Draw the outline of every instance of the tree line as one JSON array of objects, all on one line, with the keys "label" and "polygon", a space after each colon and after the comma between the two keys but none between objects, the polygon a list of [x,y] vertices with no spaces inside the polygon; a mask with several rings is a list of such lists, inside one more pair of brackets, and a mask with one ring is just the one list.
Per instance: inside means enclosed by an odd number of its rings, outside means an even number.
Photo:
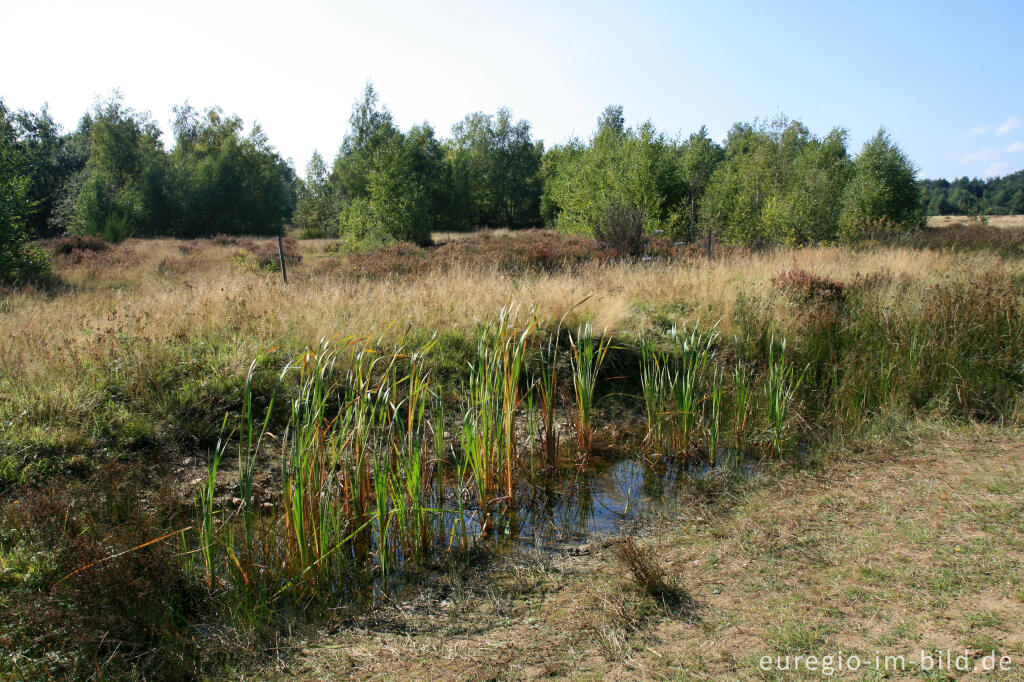
[{"label": "tree line", "polygon": [[433,230],[467,230],[482,227],[551,227],[567,232],[605,235],[605,227],[623,218],[643,234],[660,233],[684,242],[712,235],[724,242],[754,245],[796,245],[856,240],[882,229],[919,226],[924,216],[923,192],[933,192],[930,182],[918,183],[912,163],[882,129],[852,155],[846,130],[835,128],[822,138],[812,134],[802,122],[784,118],[735,124],[723,142],[713,140],[705,127],[686,137],[667,135],[648,121],[627,127],[622,106],[606,107],[592,135],[547,148],[533,137],[530,123],[503,107],[493,114],[475,112],[453,126],[449,137],[440,137],[427,122],[402,131],[370,83],[353,105],[347,133],[330,163],[315,151],[301,180],[256,125],[247,131],[240,119],[214,107],[201,112],[186,104],[175,108],[168,150],[151,115],[127,108],[120,93],[97,103],[72,132],[64,133],[46,110],[13,112],[0,103],[0,181],[4,188],[0,230],[5,244],[17,242],[31,252],[31,239],[68,233],[91,234],[115,241],[130,235],[190,237],[219,234],[279,234],[291,224],[307,236],[336,237],[362,246],[404,240],[426,245]]},{"label": "tree line", "polygon": [[0,118],[3,122],[2,144],[12,159],[12,172],[23,177],[27,186],[25,224],[31,236],[44,237],[69,233],[92,234],[116,241],[129,235],[193,237],[208,234],[277,234],[290,218],[294,207],[297,179],[291,166],[278,155],[258,125],[246,132],[239,117],[225,115],[218,107],[199,112],[187,104],[175,108],[172,128],[173,148],[165,150],[159,128],[149,115],[129,109],[118,92],[84,115],[75,130],[64,135],[45,107],[39,112],[11,112],[0,101]]},{"label": "tree line", "polygon": [[1019,171],[1009,175],[982,180],[975,178],[962,177],[951,182],[945,179],[921,181],[922,199],[927,215],[1017,215],[1024,214],[1024,171]]},{"label": "tree line", "polygon": [[847,132],[839,127],[818,139],[801,122],[782,119],[735,124],[722,145],[712,139],[704,127],[683,140],[658,131],[650,121],[627,128],[622,107],[610,105],[600,117],[590,140],[574,139],[547,149],[531,136],[530,124],[501,109],[495,114],[473,113],[453,127],[451,138],[439,140],[430,125],[415,126],[402,133],[370,84],[353,107],[349,130],[330,169],[320,154],[314,154],[300,187],[294,223],[310,236],[332,236],[370,242],[405,240],[426,243],[433,229],[460,230],[491,226],[517,227],[550,226],[562,231],[592,234],[607,216],[625,206],[636,213],[645,232],[661,232],[679,240],[694,240],[712,230],[721,241],[759,245],[781,244],[796,245],[858,239],[882,225],[916,226],[922,222],[921,197],[913,164],[883,130],[868,141],[854,158],[848,149]]}]

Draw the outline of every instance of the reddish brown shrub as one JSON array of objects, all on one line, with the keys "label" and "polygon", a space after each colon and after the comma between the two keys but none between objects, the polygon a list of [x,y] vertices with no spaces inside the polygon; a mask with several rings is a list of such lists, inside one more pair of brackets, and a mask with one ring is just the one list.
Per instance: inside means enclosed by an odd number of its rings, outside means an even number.
[{"label": "reddish brown shrub", "polygon": [[55,255],[64,255],[71,254],[75,252],[94,252],[105,251],[111,248],[111,244],[98,237],[90,235],[68,235],[50,241],[49,247]]},{"label": "reddish brown shrub", "polygon": [[791,270],[776,274],[772,279],[773,285],[794,303],[809,304],[841,303],[845,297],[845,288],[843,284],[837,281],[810,273],[795,266]]},{"label": "reddish brown shrub", "polygon": [[[252,255],[257,264],[262,268],[278,268],[280,263],[279,249],[276,239],[271,240],[263,240],[256,242],[250,241],[250,245],[245,247]],[[293,238],[287,237],[282,240],[282,248],[286,265],[296,265],[302,262],[302,255],[297,240]]]}]

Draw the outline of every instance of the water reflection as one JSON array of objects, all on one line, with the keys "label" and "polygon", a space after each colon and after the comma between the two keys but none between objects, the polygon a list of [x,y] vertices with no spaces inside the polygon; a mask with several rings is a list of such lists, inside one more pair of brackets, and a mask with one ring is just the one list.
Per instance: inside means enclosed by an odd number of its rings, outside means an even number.
[{"label": "water reflection", "polygon": [[613,535],[637,521],[653,508],[674,496],[681,486],[690,485],[715,476],[751,476],[756,472],[757,460],[738,451],[722,449],[714,467],[704,461],[698,462],[673,459],[647,463],[638,453],[611,453],[595,459],[593,466],[586,469],[570,467],[551,474],[541,475],[524,484],[515,510],[505,515],[496,536],[523,546],[546,549],[587,542],[594,536]]}]

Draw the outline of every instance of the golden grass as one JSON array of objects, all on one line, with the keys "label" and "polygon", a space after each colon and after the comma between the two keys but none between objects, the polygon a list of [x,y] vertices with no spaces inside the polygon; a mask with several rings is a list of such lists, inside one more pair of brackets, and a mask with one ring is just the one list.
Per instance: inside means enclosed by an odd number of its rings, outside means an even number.
[{"label": "golden grass", "polygon": [[[1024,215],[999,215],[987,217],[987,222],[989,226],[1004,228],[1024,228]],[[926,223],[930,227],[947,227],[953,224],[960,223],[967,223],[976,222],[976,218],[969,216],[929,216]]]},{"label": "golden grass", "polygon": [[73,287],[54,296],[32,290],[9,292],[3,300],[4,314],[0,322],[0,369],[21,384],[72,377],[91,361],[104,361],[110,348],[121,343],[147,342],[155,349],[175,341],[229,339],[235,348],[239,372],[257,351],[280,345],[302,348],[333,334],[375,335],[390,329],[393,336],[409,328],[456,332],[493,315],[510,299],[534,307],[543,320],[552,325],[585,299],[572,316],[591,320],[596,328],[614,331],[638,327],[637,304],[685,304],[687,317],[728,322],[740,296],[770,297],[772,276],[794,266],[841,281],[879,272],[907,278],[922,286],[943,280],[976,278],[989,271],[1012,276],[1019,266],[988,253],[956,254],[898,248],[860,250],[838,247],[818,247],[725,258],[710,265],[700,261],[655,262],[640,264],[587,264],[573,271],[512,276],[500,271],[464,267],[401,278],[363,280],[309,275],[317,260],[326,257],[320,241],[301,242],[304,261],[290,270],[287,287],[272,273],[251,270],[232,262],[238,247],[161,240],[129,240],[96,264],[67,266],[60,273]]}]

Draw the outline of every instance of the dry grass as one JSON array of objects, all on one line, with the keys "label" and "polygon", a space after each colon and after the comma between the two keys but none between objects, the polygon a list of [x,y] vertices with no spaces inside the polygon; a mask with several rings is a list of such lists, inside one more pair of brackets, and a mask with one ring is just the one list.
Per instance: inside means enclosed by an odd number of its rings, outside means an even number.
[{"label": "dry grass", "polygon": [[[988,225],[1003,228],[1024,228],[1024,215],[997,215],[988,217]],[[972,222],[975,218],[968,216],[929,216],[926,223],[930,227],[946,227],[960,223],[967,223]]]},{"label": "dry grass", "polygon": [[[712,263],[684,260],[637,263],[588,262],[570,270],[522,273],[513,277],[500,268],[456,263],[403,277],[341,278],[315,275],[317,263],[331,257],[322,241],[299,241],[302,261],[289,268],[289,286],[282,286],[277,276],[236,257],[240,247],[207,240],[192,242],[165,240],[129,241],[97,254],[103,261],[63,264],[59,273],[71,286],[57,295],[29,290],[7,292],[0,305],[0,385],[16,413],[0,410],[2,420],[19,419],[58,425],[53,437],[74,438],[75,424],[87,423],[97,400],[95,381],[102,375],[140,371],[162,357],[188,374],[243,376],[248,363],[260,351],[281,345],[289,352],[316,345],[321,337],[342,334],[368,335],[385,332],[396,338],[408,328],[460,334],[480,320],[489,319],[511,299],[533,306],[542,320],[553,326],[565,315],[568,326],[589,319],[597,329],[641,331],[666,309],[680,321],[721,320],[726,334],[739,299],[769,304],[773,299],[773,277],[795,268],[840,282],[876,279],[895,302],[938,282],[981,280],[990,274],[1000,282],[1017,276],[1019,265],[988,252],[958,253],[896,248],[864,250],[830,247],[730,256]],[[796,313],[778,304],[773,311],[782,327]]]},{"label": "dry grass", "polygon": [[[597,328],[618,329],[631,320],[638,302],[691,302],[694,316],[728,319],[739,296],[769,296],[776,274],[796,268],[841,281],[883,273],[896,278],[909,277],[920,287],[945,280],[974,278],[991,271],[1014,275],[1017,267],[992,254],[950,254],[891,247],[861,252],[833,246],[729,258],[707,265],[699,262],[589,263],[569,272],[526,274],[515,279],[487,267],[453,266],[442,272],[428,270],[411,277],[336,281],[311,275],[316,262],[329,257],[318,242],[301,242],[303,261],[292,269],[287,288],[274,276],[261,272],[249,272],[231,261],[238,248],[209,243],[195,252],[188,243],[173,240],[129,241],[110,251],[133,253],[132,259],[116,260],[98,272],[87,265],[68,265],[60,273],[73,287],[57,297],[33,291],[10,292],[4,299],[5,314],[0,325],[0,349],[8,370],[24,376],[49,371],[68,361],[78,367],[81,353],[95,352],[105,336],[122,332],[155,342],[182,336],[225,335],[239,339],[239,358],[250,358],[254,349],[289,339],[300,345],[315,343],[322,336],[337,333],[367,334],[392,326],[403,330],[407,325],[440,330],[456,328],[493,315],[509,298],[532,304],[546,321],[557,321],[583,299],[588,300],[575,309],[577,318],[591,318]],[[190,264],[171,275],[160,276],[179,260]]]}]

